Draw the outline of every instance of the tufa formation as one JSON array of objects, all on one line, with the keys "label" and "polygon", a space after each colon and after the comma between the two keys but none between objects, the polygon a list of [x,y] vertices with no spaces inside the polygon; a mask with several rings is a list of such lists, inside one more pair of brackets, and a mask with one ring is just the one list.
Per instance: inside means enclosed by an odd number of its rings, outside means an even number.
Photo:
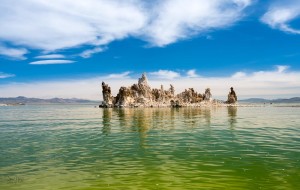
[{"label": "tufa formation", "polygon": [[[179,94],[175,95],[175,89],[173,85],[170,85],[169,89],[165,90],[162,84],[160,89],[153,89],[149,86],[147,78],[145,72],[140,79],[139,77],[138,83],[133,85],[129,87],[121,87],[116,97],[112,96],[111,92],[111,88],[106,83],[102,82],[102,86],[103,102],[99,107],[107,108],[116,107],[176,107],[191,106],[214,105],[219,105],[223,103],[212,99],[212,95],[208,87],[203,94],[196,92],[193,88],[189,88]],[[235,93],[232,88],[228,96],[228,100],[224,103],[232,104],[236,102],[237,98]]]},{"label": "tufa formation", "polygon": [[235,91],[233,90],[233,86],[232,88],[231,86],[230,91],[228,95],[228,98],[226,102],[226,103],[231,104],[233,104],[237,102],[237,97]]}]

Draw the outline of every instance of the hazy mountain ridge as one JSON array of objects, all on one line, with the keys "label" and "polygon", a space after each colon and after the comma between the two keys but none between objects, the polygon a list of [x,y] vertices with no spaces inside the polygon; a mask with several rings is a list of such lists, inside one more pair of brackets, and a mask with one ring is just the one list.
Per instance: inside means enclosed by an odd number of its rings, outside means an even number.
[{"label": "hazy mountain ridge", "polygon": [[[25,104],[101,104],[101,101],[88,100],[84,99],[73,98],[69,99],[59,98],[43,99],[39,98],[29,98],[21,96],[17,97],[14,97],[0,98],[0,104],[20,104],[18,103]],[[284,98],[277,99],[273,99],[253,98],[239,100],[239,102],[244,103],[300,103],[300,97],[295,97],[291,98],[284,99]]]},{"label": "hazy mountain ridge", "polygon": [[21,96],[17,97],[12,97],[4,98],[0,98],[0,103],[3,104],[43,104],[100,104],[101,101],[97,101],[82,99],[73,98],[69,99],[59,98],[43,99],[39,98],[29,98]]},{"label": "hazy mountain ridge", "polygon": [[269,100],[271,99],[256,98],[252,98],[241,100],[239,100],[239,102],[252,103],[300,103],[300,97],[292,97],[294,98],[282,99],[284,98],[277,99],[273,99]]}]

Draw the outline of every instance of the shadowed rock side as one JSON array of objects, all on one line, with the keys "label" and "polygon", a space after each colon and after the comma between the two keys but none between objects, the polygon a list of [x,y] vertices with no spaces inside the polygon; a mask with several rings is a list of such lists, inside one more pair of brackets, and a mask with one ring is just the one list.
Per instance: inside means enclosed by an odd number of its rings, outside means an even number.
[{"label": "shadowed rock side", "polygon": [[231,86],[230,91],[228,95],[228,98],[226,102],[226,103],[231,104],[235,104],[237,101],[237,97],[235,91],[233,90],[233,86],[232,88]]},{"label": "shadowed rock side", "polygon": [[121,87],[116,97],[112,96],[110,87],[102,81],[102,85],[103,103],[98,107],[107,107],[105,108],[114,107],[175,107],[192,106],[215,105],[221,105],[222,103],[221,101],[213,100],[212,95],[209,88],[206,89],[204,94],[196,92],[193,88],[189,88],[179,94],[175,95],[175,89],[173,85],[170,85],[169,89],[165,90],[162,84],[160,89],[153,89],[149,86],[147,78],[143,73],[141,78],[139,78],[138,83],[133,85],[129,87]]},{"label": "shadowed rock side", "polygon": [[114,102],[114,98],[111,94],[111,88],[107,85],[109,84],[105,84],[103,81],[102,84],[102,90],[103,98],[103,102],[105,102],[105,105],[112,105]]}]

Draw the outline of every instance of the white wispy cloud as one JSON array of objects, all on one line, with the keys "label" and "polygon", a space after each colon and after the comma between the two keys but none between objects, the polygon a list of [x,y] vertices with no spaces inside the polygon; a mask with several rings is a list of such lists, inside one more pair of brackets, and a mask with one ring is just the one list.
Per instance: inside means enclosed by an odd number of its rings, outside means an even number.
[{"label": "white wispy cloud", "polygon": [[[149,73],[149,84],[154,88],[160,88],[161,83],[168,88],[170,84],[173,84],[177,94],[188,88],[193,88],[199,92],[204,92],[205,88],[210,87],[214,98],[222,99],[225,100],[231,86],[235,89],[239,99],[253,97],[275,98],[282,97],[290,97],[299,96],[300,92],[300,71],[281,70],[282,68],[287,66],[277,66],[275,69],[262,71],[258,71],[246,73],[237,77],[236,72],[229,76],[221,77],[204,77],[190,78],[183,75],[179,77],[167,80],[160,79],[160,76],[155,77]],[[70,98],[74,97],[92,99],[102,99],[101,92],[101,82],[103,81],[111,86],[112,92],[115,97],[119,89],[122,86],[129,86],[137,82],[137,78],[132,78],[128,72],[123,73],[107,75],[98,77],[79,80],[68,80],[37,82],[3,84],[0,85],[0,97],[9,97],[22,95],[32,97],[38,97],[45,98],[57,97]]]},{"label": "white wispy cloud", "polygon": [[89,58],[94,54],[99,53],[105,51],[105,48],[98,47],[94,47],[96,48],[86,50],[81,53],[80,56],[84,58]]},{"label": "white wispy cloud", "polygon": [[244,9],[252,3],[252,0],[184,0],[169,0],[155,1],[133,0],[124,1],[120,0],[62,0],[58,1],[34,0],[21,0],[17,2],[9,0],[2,0],[0,6],[0,39],[28,48],[37,49],[50,52],[56,50],[78,47],[82,45],[89,45],[96,48],[82,53],[81,57],[88,57],[95,53],[99,53],[101,49],[111,42],[129,37],[135,37],[146,41],[155,46],[164,46],[177,41],[188,38],[217,29],[227,28],[242,18]]},{"label": "white wispy cloud", "polygon": [[9,41],[32,48],[47,50],[54,50],[77,47],[84,44],[99,45],[107,44],[113,40],[122,39],[135,32],[144,26],[147,19],[141,7],[141,2],[137,0],[122,1],[118,0],[71,0],[49,1],[23,0],[19,1],[3,0],[0,5],[0,38]]},{"label": "white wispy cloud", "polygon": [[128,75],[132,72],[129,71],[124,72],[119,74],[110,74],[105,78],[112,79],[125,79],[131,77]]},{"label": "white wispy cloud", "polygon": [[49,54],[47,55],[42,55],[34,57],[37,59],[63,59],[66,57],[64,55],[60,54]]},{"label": "white wispy cloud", "polygon": [[14,74],[11,74],[0,72],[0,79],[8,78],[12,77],[16,77],[15,76]]},{"label": "white wispy cloud", "polygon": [[275,1],[275,3],[270,6],[269,10],[265,13],[261,19],[262,22],[270,26],[271,28],[278,29],[285,32],[297,34],[300,34],[300,29],[296,29],[290,26],[289,23],[300,16],[300,2],[297,0],[290,0],[288,1]]},{"label": "white wispy cloud", "polygon": [[289,68],[289,66],[283,65],[277,65],[276,67],[278,72],[281,73],[287,71]]},{"label": "white wispy cloud", "polygon": [[51,60],[44,60],[31,62],[28,64],[35,65],[40,65],[55,64],[68,64],[73,63],[76,61],[68,60],[58,60],[55,59]]},{"label": "white wispy cloud", "polygon": [[247,76],[248,75],[244,72],[238,71],[240,72],[236,72],[236,73],[232,75],[232,78],[239,79],[237,78],[242,78]]},{"label": "white wispy cloud", "polygon": [[187,71],[187,76],[191,78],[199,77],[200,76],[196,74],[196,70],[194,69],[190,70]]},{"label": "white wispy cloud", "polygon": [[3,45],[0,44],[0,55],[1,55],[11,58],[15,59],[24,60],[26,59],[25,54],[29,53],[28,52],[28,50],[24,48],[13,48],[7,47]]},{"label": "white wispy cloud", "polygon": [[205,33],[212,30],[229,27],[243,17],[243,10],[253,2],[249,0],[188,0],[190,1],[182,0],[167,0],[159,2],[153,11],[152,19],[149,25],[144,28],[144,34],[149,41],[155,46],[164,46],[182,39],[186,39],[198,34]]},{"label": "white wispy cloud", "polygon": [[168,80],[180,77],[180,73],[174,71],[166,70],[160,70],[155,72],[151,72],[149,73],[151,77],[152,76],[156,78],[163,79],[170,79]]}]

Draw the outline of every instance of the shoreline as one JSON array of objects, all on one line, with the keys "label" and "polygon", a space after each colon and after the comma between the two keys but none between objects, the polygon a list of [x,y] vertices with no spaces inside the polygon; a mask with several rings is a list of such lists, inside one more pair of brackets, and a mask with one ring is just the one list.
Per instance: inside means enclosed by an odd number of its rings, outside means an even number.
[{"label": "shoreline", "polygon": [[142,108],[204,108],[231,107],[300,107],[300,105],[284,105],[264,104],[247,104],[241,103],[243,104],[236,103],[234,104],[218,103],[203,102],[199,103],[194,104],[194,103],[185,104],[178,106],[173,106],[169,104],[165,104],[147,105],[142,104],[140,105],[131,105],[123,106],[125,105],[118,106],[114,105],[116,106],[111,105],[107,106],[99,105],[99,108],[105,109],[114,108],[128,108],[132,109],[137,108],[135,109]]}]

